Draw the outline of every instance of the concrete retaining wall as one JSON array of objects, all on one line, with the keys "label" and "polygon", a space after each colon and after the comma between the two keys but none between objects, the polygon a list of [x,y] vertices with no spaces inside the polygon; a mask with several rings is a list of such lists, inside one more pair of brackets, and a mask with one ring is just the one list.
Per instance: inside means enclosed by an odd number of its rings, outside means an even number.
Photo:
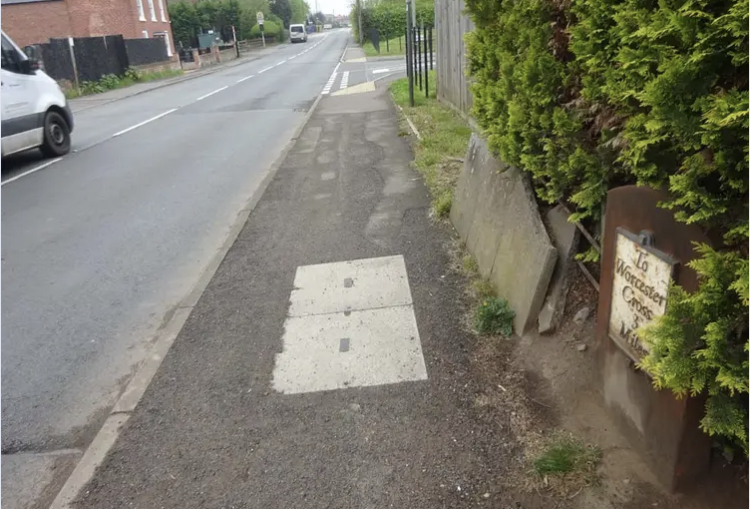
[{"label": "concrete retaining wall", "polygon": [[481,274],[492,282],[500,297],[507,299],[516,314],[513,327],[518,335],[524,333],[536,320],[544,300],[557,258],[557,253],[543,225],[531,186],[526,177],[517,169],[503,164],[492,155],[483,139],[473,133],[469,144],[463,170],[458,183],[451,211],[451,220],[468,249],[476,258]]}]

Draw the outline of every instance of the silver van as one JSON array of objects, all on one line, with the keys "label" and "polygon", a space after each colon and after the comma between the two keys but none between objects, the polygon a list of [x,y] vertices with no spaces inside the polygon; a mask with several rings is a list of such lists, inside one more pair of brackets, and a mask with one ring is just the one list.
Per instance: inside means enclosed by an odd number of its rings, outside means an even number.
[{"label": "silver van", "polygon": [[308,39],[304,24],[292,24],[289,26],[290,38],[290,43],[301,42],[307,42]]}]

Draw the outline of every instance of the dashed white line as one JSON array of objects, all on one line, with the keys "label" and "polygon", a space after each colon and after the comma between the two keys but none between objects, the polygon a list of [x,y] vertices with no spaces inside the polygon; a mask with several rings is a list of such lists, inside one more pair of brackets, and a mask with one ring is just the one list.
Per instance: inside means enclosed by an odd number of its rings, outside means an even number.
[{"label": "dashed white line", "polygon": [[140,127],[154,121],[167,115],[177,110],[177,108],[174,108],[167,111],[146,120],[135,125],[118,132],[112,135],[112,138],[117,137]]},{"label": "dashed white line", "polygon": [[38,166],[33,168],[13,177],[6,180],[1,183],[0,186],[5,185],[19,179],[23,177],[41,170],[50,166],[62,160],[64,158],[60,157],[46,162]]},{"label": "dashed white line", "polygon": [[240,83],[254,77],[256,75],[251,75],[244,77],[236,81],[238,82],[235,83]]},{"label": "dashed white line", "polygon": [[348,87],[349,71],[345,71],[342,76],[342,79],[340,85],[340,89],[344,89]]},{"label": "dashed white line", "polygon": [[204,99],[224,90],[228,88],[228,86],[225,86],[220,88],[202,96],[196,99],[196,102]]},{"label": "dashed white line", "polygon": [[273,68],[273,66],[272,66],[265,68],[259,71],[258,70],[258,74],[261,74]]}]

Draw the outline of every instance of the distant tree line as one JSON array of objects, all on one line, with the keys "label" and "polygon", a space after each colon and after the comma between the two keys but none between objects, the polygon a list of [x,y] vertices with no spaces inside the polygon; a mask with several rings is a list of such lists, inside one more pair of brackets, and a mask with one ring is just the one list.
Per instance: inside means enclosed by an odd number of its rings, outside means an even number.
[{"label": "distant tree line", "polygon": [[[361,0],[358,2],[354,1],[350,15],[350,20],[355,40],[359,38],[359,9],[362,9],[362,34],[363,40],[369,40],[374,28],[378,33],[380,38],[393,38],[405,34],[406,28],[406,12],[403,0]],[[434,25],[434,0],[416,0],[416,14],[417,24]]]},{"label": "distant tree line", "polygon": [[291,23],[306,23],[309,18],[310,8],[304,0],[200,0],[196,2],[182,1],[168,4],[174,40],[177,47],[195,47],[197,43],[197,36],[210,30],[220,35],[223,40],[228,41],[232,40],[232,27],[234,25],[238,40],[260,37],[260,30],[257,25],[256,16],[259,11],[264,13],[264,31],[267,36],[276,36]]}]

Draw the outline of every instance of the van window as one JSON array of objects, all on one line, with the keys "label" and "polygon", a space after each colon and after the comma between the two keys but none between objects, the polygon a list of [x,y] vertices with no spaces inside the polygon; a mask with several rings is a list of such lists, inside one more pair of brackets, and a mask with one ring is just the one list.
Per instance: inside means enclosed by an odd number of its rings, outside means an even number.
[{"label": "van window", "polygon": [[298,33],[300,33],[304,31],[303,26],[299,25],[292,25],[290,28],[291,32]]},{"label": "van window", "polygon": [[20,72],[19,65],[20,56],[15,48],[3,34],[2,39],[2,58],[1,67],[5,70],[16,73]]}]

